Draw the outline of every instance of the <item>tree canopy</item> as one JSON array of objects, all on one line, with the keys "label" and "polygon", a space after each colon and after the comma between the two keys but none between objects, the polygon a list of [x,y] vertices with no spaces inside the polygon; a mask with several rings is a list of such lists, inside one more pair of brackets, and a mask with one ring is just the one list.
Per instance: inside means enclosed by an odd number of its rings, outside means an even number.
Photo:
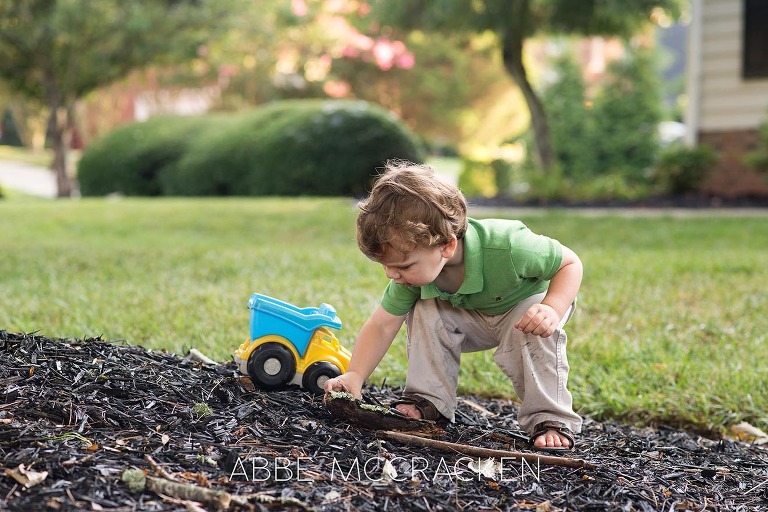
[{"label": "tree canopy", "polygon": [[537,93],[529,80],[523,61],[523,44],[526,39],[539,33],[629,36],[648,22],[656,9],[668,10],[674,17],[679,13],[681,0],[473,0],[372,0],[374,15],[384,23],[408,30],[439,31],[454,34],[458,32],[481,33],[490,31],[496,35],[501,52],[505,69],[521,90],[530,111],[536,154],[543,169],[550,169],[554,161],[546,115]]},{"label": "tree canopy", "polygon": [[[217,20],[226,20],[225,13],[213,0],[4,0],[0,5],[0,78],[6,81],[13,90],[45,105],[50,111],[48,134],[55,154],[53,167],[57,175],[59,197],[71,195],[71,186],[66,171],[67,132],[72,123],[71,116],[74,102],[95,89],[125,76],[133,70],[154,62],[173,62],[193,57],[202,43],[216,30]],[[235,12],[234,4],[227,2],[227,12]]]}]

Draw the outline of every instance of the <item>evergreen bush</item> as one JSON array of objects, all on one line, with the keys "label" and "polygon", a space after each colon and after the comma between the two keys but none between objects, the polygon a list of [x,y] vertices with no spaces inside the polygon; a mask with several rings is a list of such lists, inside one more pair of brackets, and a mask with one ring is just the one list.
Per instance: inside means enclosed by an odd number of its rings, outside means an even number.
[{"label": "evergreen bush", "polygon": [[19,147],[23,147],[24,145],[16,125],[14,117],[10,108],[6,108],[0,121],[0,145],[5,145]]},{"label": "evergreen bush", "polygon": [[660,150],[657,126],[663,119],[661,90],[658,76],[650,49],[639,48],[632,50],[628,49],[628,55],[623,59],[613,63],[608,67],[607,79],[594,99],[594,132],[592,136],[592,145],[597,155],[597,174],[618,173],[642,183],[655,162]]},{"label": "evergreen bush", "polygon": [[420,162],[424,160],[424,151],[415,138],[390,112],[365,102],[334,100],[289,100],[279,102],[236,116],[227,128],[191,149],[179,162],[178,167],[166,183],[169,193],[181,195],[362,195],[366,193],[379,169],[389,159],[396,158]]},{"label": "evergreen bush", "polygon": [[499,190],[496,184],[494,170],[490,163],[465,157],[461,162],[461,171],[458,177],[458,186],[466,197],[493,197],[499,195]]},{"label": "evergreen bush", "polygon": [[759,172],[766,173],[768,174],[768,119],[759,126],[758,137],[758,141],[756,149],[745,156],[745,163]]},{"label": "evergreen bush", "polygon": [[[113,181],[126,174],[145,179],[144,195],[225,196],[244,195],[364,195],[386,160],[395,158],[419,162],[425,159],[425,151],[414,135],[390,112],[366,102],[337,100],[288,100],[273,103],[242,113],[216,117],[214,121],[204,122],[214,116],[206,116],[195,121],[192,129],[175,131],[177,137],[165,131],[148,129],[146,125],[127,127],[109,136],[109,144],[88,149],[83,157],[88,185],[81,188],[84,194],[109,193],[101,183],[111,178],[103,177],[100,182],[92,177],[97,161],[107,170],[106,174],[114,174]],[[122,139],[133,138],[136,130],[142,132],[142,139],[154,132],[159,138],[151,146],[152,152],[140,156],[130,152],[131,144]],[[123,160],[132,171],[116,168],[115,158]]]},{"label": "evergreen bush", "polygon": [[557,162],[566,178],[587,179],[593,177],[597,172],[597,152],[593,143],[594,135],[592,116],[587,106],[586,89],[581,69],[572,54],[566,53],[554,62],[554,69],[558,79],[547,87],[542,94],[542,102],[547,113],[552,147]]},{"label": "evergreen bush", "polygon": [[92,144],[85,150],[79,162],[77,175],[81,194],[85,196],[95,196],[116,193],[133,196],[156,196],[164,194],[160,176],[170,171],[187,149],[200,135],[210,121],[207,117],[158,116],[147,121],[123,126],[116,129]]},{"label": "evergreen bush", "polygon": [[572,55],[567,53],[554,63],[558,78],[541,94],[550,128],[552,146],[563,177],[575,182],[582,182],[618,173],[627,184],[644,184],[659,152],[657,127],[662,118],[662,100],[652,50],[630,48],[625,58],[610,65],[604,81],[593,94],[588,94],[581,71]]},{"label": "evergreen bush", "polygon": [[717,160],[716,152],[710,146],[702,145],[694,147],[688,147],[681,144],[675,144],[663,150],[654,172],[654,180],[662,193],[674,195],[690,193],[698,190],[707,173]]}]

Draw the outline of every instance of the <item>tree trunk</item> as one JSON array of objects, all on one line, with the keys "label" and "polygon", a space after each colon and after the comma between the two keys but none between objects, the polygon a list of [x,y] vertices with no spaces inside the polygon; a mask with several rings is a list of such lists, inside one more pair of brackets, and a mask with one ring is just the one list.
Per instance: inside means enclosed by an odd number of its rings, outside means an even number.
[{"label": "tree trunk", "polygon": [[550,171],[554,164],[554,155],[551,146],[549,128],[543,106],[528,80],[525,68],[523,64],[523,36],[520,30],[502,35],[502,55],[505,68],[522,92],[529,109],[534,138],[535,153],[538,163],[545,172]]},{"label": "tree trunk", "polygon": [[66,197],[71,197],[72,193],[72,185],[67,172],[67,156],[69,141],[69,125],[68,112],[66,108],[57,104],[51,105],[51,112],[49,120],[48,134],[51,139],[51,144],[54,154],[52,168],[56,176],[57,188],[57,197],[61,198]]}]

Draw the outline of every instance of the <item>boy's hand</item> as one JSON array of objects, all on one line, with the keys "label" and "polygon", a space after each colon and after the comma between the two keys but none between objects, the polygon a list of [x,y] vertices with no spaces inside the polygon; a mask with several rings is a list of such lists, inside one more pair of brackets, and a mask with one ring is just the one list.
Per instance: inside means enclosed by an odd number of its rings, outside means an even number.
[{"label": "boy's hand", "polygon": [[552,335],[556,329],[560,321],[560,317],[553,307],[541,303],[532,305],[519,321],[513,326],[524,333],[528,333],[543,337],[548,337]]},{"label": "boy's hand", "polygon": [[326,397],[331,391],[345,391],[350,393],[357,399],[362,399],[362,386],[364,381],[358,373],[353,371],[348,371],[347,373],[326,381],[324,388]]}]

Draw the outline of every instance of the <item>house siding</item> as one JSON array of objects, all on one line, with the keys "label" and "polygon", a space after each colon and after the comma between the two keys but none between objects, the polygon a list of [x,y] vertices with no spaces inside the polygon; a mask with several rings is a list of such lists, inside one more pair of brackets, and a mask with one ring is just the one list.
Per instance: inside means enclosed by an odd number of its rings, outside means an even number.
[{"label": "house siding", "polygon": [[697,142],[713,147],[717,151],[719,159],[702,186],[702,191],[712,195],[729,196],[752,195],[768,196],[768,177],[758,173],[743,164],[743,156],[757,147],[759,126],[768,121],[768,79],[742,78],[743,47],[743,0],[700,0],[693,5],[701,9],[699,33],[696,40],[691,40],[691,45],[698,45],[699,58],[697,74],[688,78],[697,81],[695,85],[696,94],[692,95],[695,123],[691,128],[695,130]]}]

